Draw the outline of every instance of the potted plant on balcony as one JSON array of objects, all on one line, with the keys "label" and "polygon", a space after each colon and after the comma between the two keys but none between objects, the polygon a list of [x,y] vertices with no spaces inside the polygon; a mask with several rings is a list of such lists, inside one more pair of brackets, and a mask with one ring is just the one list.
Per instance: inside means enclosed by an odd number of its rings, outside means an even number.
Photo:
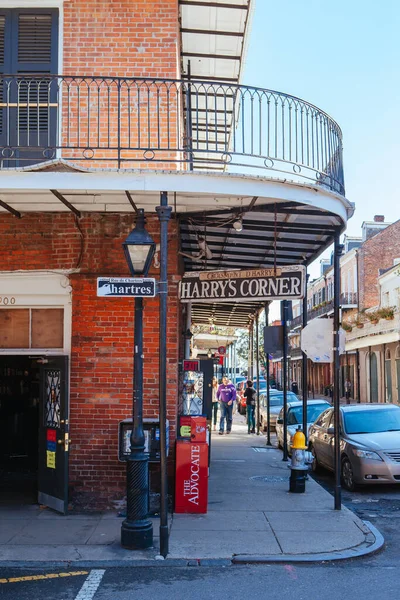
[{"label": "potted plant on balcony", "polygon": [[352,330],[352,325],[349,323],[344,321],[343,323],[342,321],[342,326],[343,330],[347,332],[351,332]]},{"label": "potted plant on balcony", "polygon": [[362,319],[360,314],[357,314],[354,320],[354,324],[355,324],[357,328],[363,328],[364,326],[364,321]]},{"label": "potted plant on balcony", "polygon": [[368,320],[373,324],[377,324],[379,320],[380,317],[377,311],[372,311],[370,312],[366,312],[365,314]]},{"label": "potted plant on balcony", "polygon": [[394,308],[392,307],[381,307],[377,312],[377,313],[381,319],[382,318],[389,320],[393,320],[394,318]]}]

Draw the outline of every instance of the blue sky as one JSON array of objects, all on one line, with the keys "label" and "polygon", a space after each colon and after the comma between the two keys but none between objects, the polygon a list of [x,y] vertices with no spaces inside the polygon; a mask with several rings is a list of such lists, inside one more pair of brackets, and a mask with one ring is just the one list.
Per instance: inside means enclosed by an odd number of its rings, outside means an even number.
[{"label": "blue sky", "polygon": [[356,203],[356,212],[348,224],[348,234],[360,235],[361,222],[371,220],[375,214],[384,214],[387,220],[393,221],[400,218],[400,29],[400,0],[338,0],[329,3],[316,0],[288,0],[282,1],[256,0],[246,63],[242,79],[242,83],[273,89],[300,97],[321,108],[337,121],[343,131],[346,195],[349,200]]}]

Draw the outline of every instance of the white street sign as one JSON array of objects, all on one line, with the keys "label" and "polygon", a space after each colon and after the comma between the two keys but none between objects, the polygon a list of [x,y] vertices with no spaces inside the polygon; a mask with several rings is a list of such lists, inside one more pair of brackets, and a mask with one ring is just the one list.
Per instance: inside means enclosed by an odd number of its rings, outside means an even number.
[{"label": "white street sign", "polygon": [[97,280],[97,296],[102,297],[154,297],[156,292],[156,286],[155,279],[151,278],[121,278],[99,277]]}]

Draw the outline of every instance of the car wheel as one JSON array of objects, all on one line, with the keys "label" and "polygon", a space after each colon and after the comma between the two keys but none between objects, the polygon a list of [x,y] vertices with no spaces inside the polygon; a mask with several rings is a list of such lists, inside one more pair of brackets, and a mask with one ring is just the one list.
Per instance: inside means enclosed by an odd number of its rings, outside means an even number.
[{"label": "car wheel", "polygon": [[313,459],[311,467],[313,473],[318,473],[321,471],[321,467],[319,462],[318,461],[314,446],[310,446],[310,451],[312,455]]},{"label": "car wheel", "polygon": [[352,466],[348,458],[346,457],[342,459],[341,468],[341,477],[343,485],[347,490],[351,491],[355,491],[357,487],[354,481],[354,475]]}]

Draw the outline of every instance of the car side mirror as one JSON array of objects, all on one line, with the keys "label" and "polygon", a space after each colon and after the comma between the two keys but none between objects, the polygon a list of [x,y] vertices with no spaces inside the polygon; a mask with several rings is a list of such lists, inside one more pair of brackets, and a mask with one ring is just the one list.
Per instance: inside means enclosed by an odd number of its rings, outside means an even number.
[{"label": "car side mirror", "polygon": [[279,424],[283,424],[283,419],[277,419],[277,423]]},{"label": "car side mirror", "polygon": [[328,426],[327,433],[330,434],[334,434],[335,430],[336,429],[332,426],[330,426],[329,428]]}]

